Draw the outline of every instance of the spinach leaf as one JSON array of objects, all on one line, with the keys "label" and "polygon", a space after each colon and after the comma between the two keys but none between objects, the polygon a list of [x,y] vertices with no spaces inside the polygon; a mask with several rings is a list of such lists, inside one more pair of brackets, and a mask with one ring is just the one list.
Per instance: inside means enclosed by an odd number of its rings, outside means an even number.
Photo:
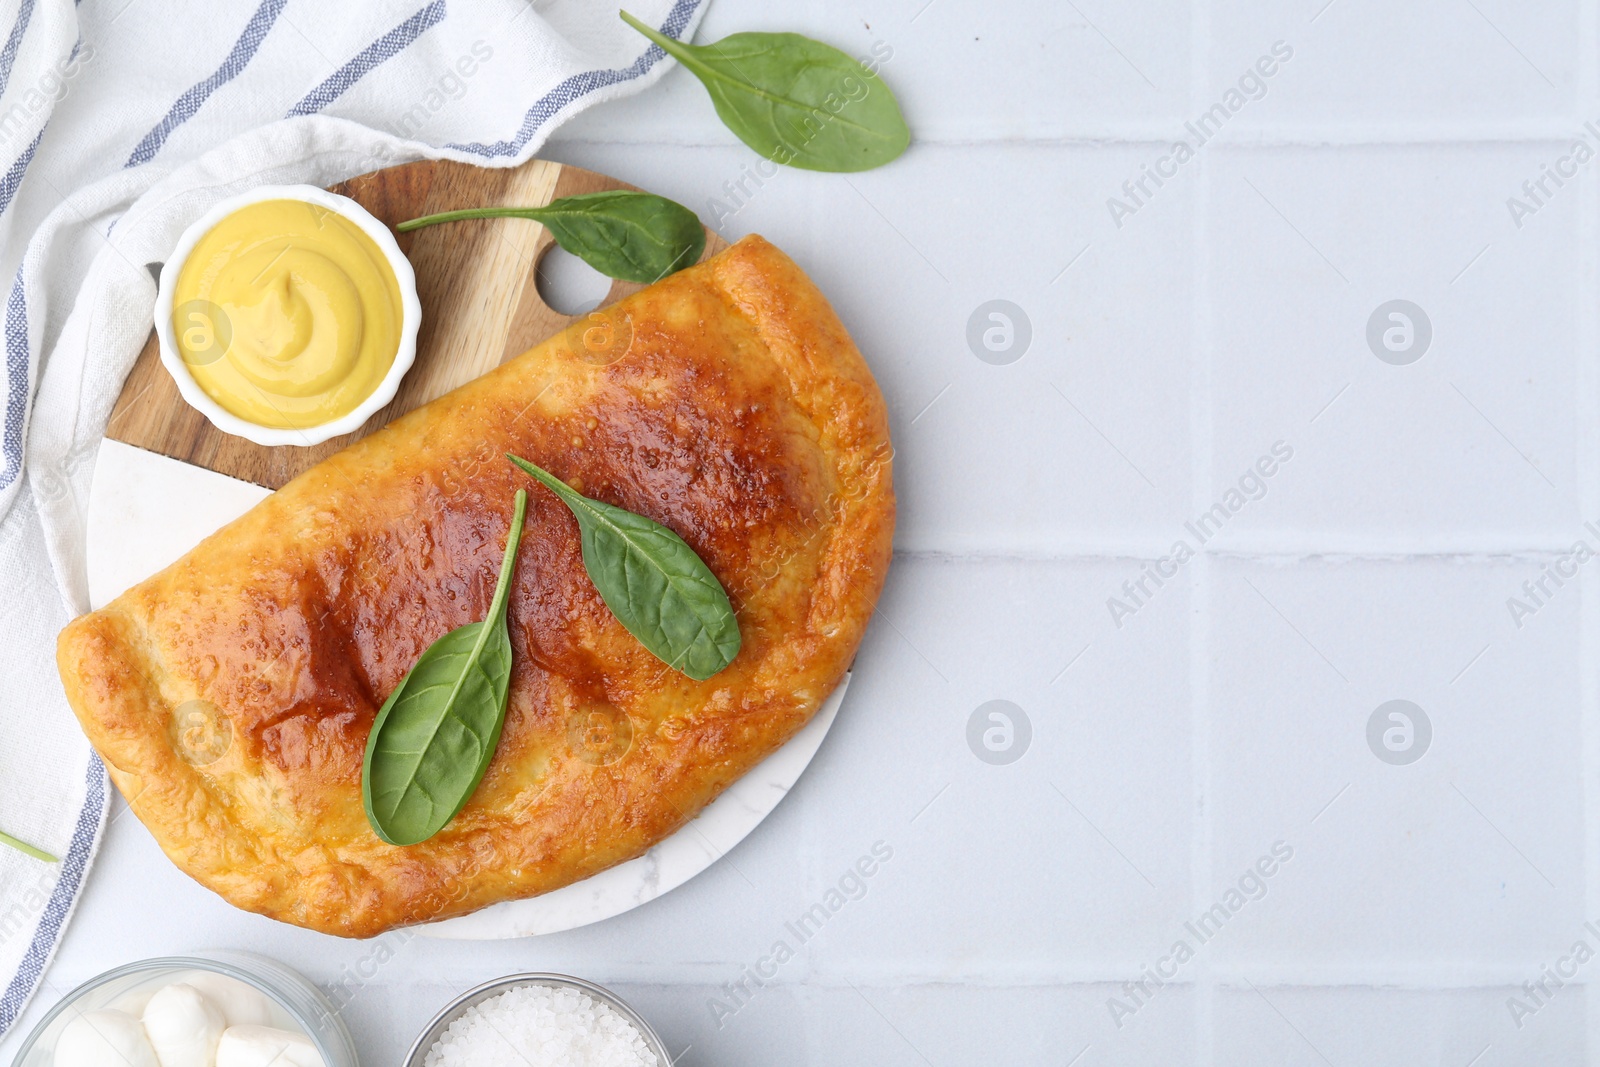
[{"label": "spinach leaf", "polygon": [[543,207],[497,207],[457,210],[415,218],[399,224],[396,231],[407,232],[429,225],[457,220],[497,217],[515,217],[536,220],[548,228],[557,243],[608,277],[648,284],[697,262],[705,249],[705,231],[696,214],[674,201],[648,193],[628,191],[607,191],[560,198]]},{"label": "spinach leaf", "polygon": [[697,554],[674,532],[643,516],[581,495],[561,480],[522,458],[508,454],[509,460],[555,493],[576,517],[580,530],[582,555],[587,572],[610,611],[655,656],[695,680],[704,681],[730,664],[741,648],[741,636],[733,609],[721,584]]},{"label": "spinach leaf", "polygon": [[31,857],[47,863],[56,863],[60,862],[56,857],[42,850],[4,832],[0,830],[0,845],[4,845]]},{"label": "spinach leaf", "polygon": [[818,171],[857,172],[880,166],[898,157],[910,143],[910,133],[893,93],[881,78],[838,49],[794,33],[738,33],[706,45],[691,45],[665,36],[624,11],[621,19],[678,60],[704,84],[723,123],[746,144],[775,163]]},{"label": "spinach leaf", "polygon": [[512,655],[506,620],[509,591],[525,520],[527,493],[518,489],[500,575],[486,619],[457,628],[431,644],[381,707],[369,735],[362,775],[363,802],[372,828],[383,841],[397,845],[415,845],[435,835],[457,815],[480,783],[498,744],[508,700]]}]

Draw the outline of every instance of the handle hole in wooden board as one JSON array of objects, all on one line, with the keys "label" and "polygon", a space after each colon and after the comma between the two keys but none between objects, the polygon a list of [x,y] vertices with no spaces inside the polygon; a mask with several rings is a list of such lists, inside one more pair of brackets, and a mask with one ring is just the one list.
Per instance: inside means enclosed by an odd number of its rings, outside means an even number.
[{"label": "handle hole in wooden board", "polygon": [[612,280],[559,246],[551,244],[537,262],[535,282],[538,294],[547,306],[560,314],[575,317],[585,314],[599,306],[611,290]]}]

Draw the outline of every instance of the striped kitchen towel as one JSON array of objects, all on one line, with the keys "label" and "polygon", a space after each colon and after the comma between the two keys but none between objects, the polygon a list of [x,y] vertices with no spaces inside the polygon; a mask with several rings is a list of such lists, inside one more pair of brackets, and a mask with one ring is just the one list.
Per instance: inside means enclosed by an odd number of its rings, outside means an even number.
[{"label": "striped kitchen towel", "polygon": [[[120,385],[150,330],[155,286],[148,265],[162,261],[185,225],[218,199],[266,183],[327,183],[411,159],[444,157],[496,166],[527,160],[557,124],[592,104],[635,91],[656,79],[666,66],[664,54],[618,20],[616,5],[564,0],[449,0],[343,3],[287,0],[0,0],[0,322],[5,358],[0,410],[0,782],[0,827],[62,858],[50,865],[0,847],[0,1035],[16,1021],[44,972],[88,873],[109,806],[109,784],[65,704],[54,666],[54,636],[71,615],[87,609],[82,528],[93,459]],[[675,38],[690,34],[707,0],[629,0],[633,13]]]}]

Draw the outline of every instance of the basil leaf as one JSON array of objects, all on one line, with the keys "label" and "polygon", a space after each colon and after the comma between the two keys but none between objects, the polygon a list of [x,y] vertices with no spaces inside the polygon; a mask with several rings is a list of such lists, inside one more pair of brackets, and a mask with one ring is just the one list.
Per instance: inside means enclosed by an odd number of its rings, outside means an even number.
[{"label": "basil leaf", "polygon": [[624,11],[622,19],[680,62],[703,82],[723,123],[747,145],[775,163],[816,171],[857,172],[883,165],[903,154],[911,135],[893,93],[882,79],[839,49],[794,33],[738,33],[706,45],[693,45],[664,36]]},{"label": "basil leaf", "polygon": [[508,454],[509,460],[555,493],[574,515],[580,527],[582,555],[587,572],[608,608],[629,632],[657,657],[696,681],[703,681],[730,665],[741,647],[741,636],[733,609],[721,584],[697,554],[674,532],[643,516],[585,497],[552,475],[522,458]]},{"label": "basil leaf", "polygon": [[491,217],[514,217],[530,219],[545,225],[558,245],[609,277],[648,284],[699,261],[705,246],[705,230],[695,213],[672,200],[651,194],[631,191],[607,191],[560,198],[543,207],[499,207],[458,210],[425,216],[400,223],[396,228],[401,233],[442,222]]},{"label": "basil leaf", "polygon": [[59,863],[58,858],[5,832],[0,831],[0,845],[4,845],[31,857],[47,863]]},{"label": "basil leaf", "polygon": [[509,591],[525,519],[527,492],[518,490],[500,575],[486,620],[456,628],[431,644],[383,704],[369,734],[362,775],[363,802],[372,828],[383,841],[396,845],[415,845],[435,835],[459,813],[480,783],[497,746],[508,701],[512,654],[506,621]]}]

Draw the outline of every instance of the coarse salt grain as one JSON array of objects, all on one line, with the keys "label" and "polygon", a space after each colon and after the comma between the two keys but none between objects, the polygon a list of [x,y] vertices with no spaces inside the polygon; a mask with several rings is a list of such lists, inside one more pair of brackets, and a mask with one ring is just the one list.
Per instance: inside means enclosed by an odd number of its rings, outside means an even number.
[{"label": "coarse salt grain", "polygon": [[544,1067],[659,1067],[658,1060],[638,1028],[610,1006],[578,990],[534,984],[515,988],[466,1009],[428,1050],[424,1067],[502,1067],[509,1062]]}]

